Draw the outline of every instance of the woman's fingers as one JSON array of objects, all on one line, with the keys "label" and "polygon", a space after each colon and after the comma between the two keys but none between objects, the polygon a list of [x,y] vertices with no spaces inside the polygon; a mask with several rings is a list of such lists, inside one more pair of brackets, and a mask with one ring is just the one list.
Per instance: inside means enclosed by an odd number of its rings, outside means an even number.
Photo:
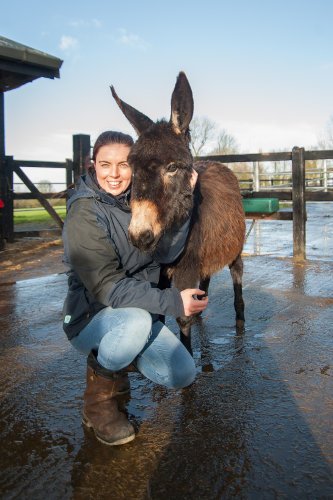
[{"label": "woman's fingers", "polygon": [[190,316],[198,313],[202,311],[207,307],[208,303],[208,297],[205,297],[199,300],[196,296],[201,296],[205,295],[205,291],[198,289],[186,289],[181,292],[181,296],[183,301],[184,311],[186,316]]}]

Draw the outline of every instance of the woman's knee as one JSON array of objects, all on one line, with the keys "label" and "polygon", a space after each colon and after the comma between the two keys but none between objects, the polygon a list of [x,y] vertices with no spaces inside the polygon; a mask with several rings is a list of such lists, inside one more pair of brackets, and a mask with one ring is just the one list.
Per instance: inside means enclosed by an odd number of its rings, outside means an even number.
[{"label": "woman's knee", "polygon": [[151,332],[152,324],[152,318],[150,313],[143,309],[131,307],[127,308],[112,309],[111,307],[108,307],[103,310],[105,312],[103,324],[103,334],[101,335],[100,342],[102,342],[105,337],[109,336],[115,339],[117,342],[122,339],[127,342],[132,338],[136,339],[141,338],[146,342]]},{"label": "woman's knee", "polygon": [[169,388],[179,389],[184,388],[190,385],[194,382],[196,375],[196,370],[195,363],[192,357],[189,354],[187,359],[183,361],[182,365],[174,367],[170,372],[169,381]]},{"label": "woman's knee", "polygon": [[156,383],[172,388],[178,389],[188,386],[194,381],[196,374],[196,370],[194,360],[184,346],[175,335],[165,325],[160,322],[155,322],[152,327],[152,334],[144,350],[141,352],[136,361],[139,371],[148,378]]},{"label": "woman's knee", "polygon": [[98,361],[104,366],[113,370],[118,370],[126,366],[131,363],[144,347],[147,342],[151,332],[152,320],[150,313],[144,310],[137,308],[127,308],[125,309],[119,309],[113,318],[113,327],[102,337],[98,350]]},{"label": "woman's knee", "polygon": [[124,309],[126,317],[126,327],[129,332],[136,332],[134,333],[140,332],[144,336],[148,337],[150,334],[152,326],[152,318],[150,313],[145,310],[138,308],[127,308]]}]

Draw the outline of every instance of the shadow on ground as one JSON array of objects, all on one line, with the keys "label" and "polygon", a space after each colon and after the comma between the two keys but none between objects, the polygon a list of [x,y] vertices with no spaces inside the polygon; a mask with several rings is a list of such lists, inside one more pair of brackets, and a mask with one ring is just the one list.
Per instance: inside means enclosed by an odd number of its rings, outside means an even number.
[{"label": "shadow on ground", "polygon": [[195,358],[198,372],[196,381],[191,387],[181,391],[172,391],[155,385],[138,374],[130,374],[132,386],[131,399],[122,402],[139,431],[136,440],[122,447],[112,448],[99,443],[92,433],[83,431],[80,419],[86,360],[71,348],[61,329],[61,309],[66,290],[65,275],[57,275],[0,286],[2,347],[0,358],[1,401],[0,428],[2,451],[0,458],[0,498],[127,499],[314,498],[333,498],[333,463],[332,406],[333,344],[331,329],[333,317],[332,262],[311,262],[297,265],[287,259],[260,257],[245,258],[246,333],[237,337],[234,330],[232,285],[226,270],[213,277],[210,292],[210,305],[193,329]]}]

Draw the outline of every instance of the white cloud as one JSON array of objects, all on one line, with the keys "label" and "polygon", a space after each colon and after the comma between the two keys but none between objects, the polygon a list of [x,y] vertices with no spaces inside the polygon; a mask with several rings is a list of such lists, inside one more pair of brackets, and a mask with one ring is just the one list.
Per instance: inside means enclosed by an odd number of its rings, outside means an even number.
[{"label": "white cloud", "polygon": [[79,44],[78,40],[76,38],[66,35],[62,35],[59,46],[60,49],[65,51],[78,48]]},{"label": "white cloud", "polygon": [[149,46],[149,44],[143,40],[140,36],[132,33],[128,33],[127,30],[123,29],[119,29],[119,36],[117,39],[118,43],[125,45],[132,48],[142,50],[146,50]]},{"label": "white cloud", "polygon": [[91,22],[94,27],[96,28],[100,28],[102,26],[102,22],[98,19],[94,18]]},{"label": "white cloud", "polygon": [[73,20],[68,23],[69,26],[76,28],[80,28],[85,27],[83,28],[92,27],[99,28],[102,26],[102,22],[98,19],[96,18],[91,19],[93,20],[85,20],[81,19]]},{"label": "white cloud", "polygon": [[76,28],[82,27],[86,26],[86,22],[84,20],[80,19],[76,20],[75,20],[68,22],[69,26]]}]

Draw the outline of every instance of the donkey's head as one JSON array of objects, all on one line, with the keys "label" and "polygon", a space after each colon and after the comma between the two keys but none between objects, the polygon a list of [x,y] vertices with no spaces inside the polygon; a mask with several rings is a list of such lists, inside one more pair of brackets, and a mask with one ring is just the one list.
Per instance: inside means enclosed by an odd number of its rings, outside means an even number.
[{"label": "donkey's head", "polygon": [[129,229],[129,233],[132,243],[139,248],[146,251],[151,250],[155,247],[164,231],[181,225],[188,217],[193,204],[193,197],[190,183],[193,159],[189,147],[189,126],[193,113],[193,100],[191,88],[185,75],[182,71],[178,76],[171,100],[171,117],[169,122],[162,120],[155,123],[143,114],[119,99],[113,87],[111,87],[112,93],[118,105],[137,132],[139,137],[132,149],[128,159],[133,171],[132,191],[131,200],[132,217]]}]

